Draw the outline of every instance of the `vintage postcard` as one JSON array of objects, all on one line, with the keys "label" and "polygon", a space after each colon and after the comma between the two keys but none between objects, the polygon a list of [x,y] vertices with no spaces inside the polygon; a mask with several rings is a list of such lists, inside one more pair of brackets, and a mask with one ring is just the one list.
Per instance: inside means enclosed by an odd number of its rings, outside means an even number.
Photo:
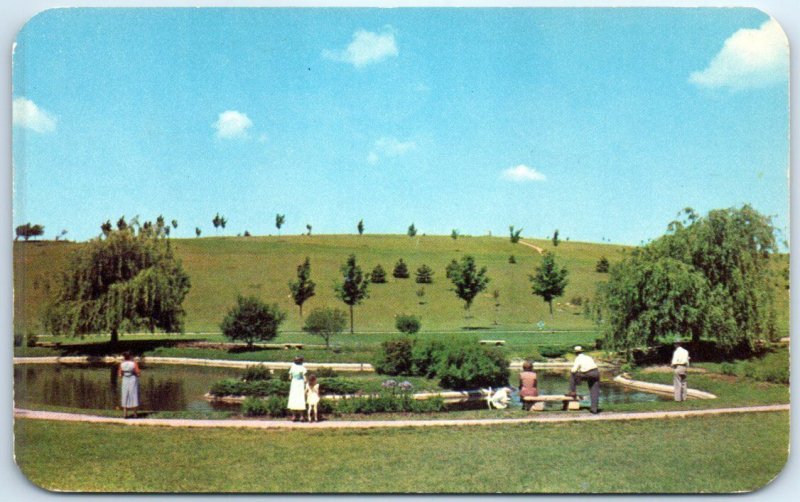
[{"label": "vintage postcard", "polygon": [[432,493],[728,493],[758,490],[779,475],[788,458],[789,438],[789,43],[778,19],[752,8],[68,8],[43,11],[23,26],[13,47],[13,228],[15,460],[34,485],[59,492]]}]

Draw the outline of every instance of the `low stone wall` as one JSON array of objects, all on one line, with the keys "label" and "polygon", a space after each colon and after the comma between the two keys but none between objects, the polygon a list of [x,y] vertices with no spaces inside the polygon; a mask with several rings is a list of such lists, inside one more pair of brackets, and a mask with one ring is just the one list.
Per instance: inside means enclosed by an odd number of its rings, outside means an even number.
[{"label": "low stone wall", "polygon": [[[614,378],[615,382],[628,387],[639,390],[665,395],[674,395],[674,389],[672,385],[661,384],[639,381],[630,379],[620,375]],[[694,389],[687,389],[687,397],[695,399],[717,399],[716,395],[706,392]]]},{"label": "low stone wall", "polygon": [[[237,368],[244,369],[250,366],[260,365],[273,370],[288,370],[292,362],[270,362],[252,361],[218,360],[187,358],[163,357],[152,356],[138,359],[144,363],[184,365]],[[50,357],[14,357],[14,364],[76,364],[99,363],[111,363],[120,362],[123,358],[110,356],[101,357],[81,356],[52,356]],[[373,372],[374,370],[371,364],[365,363],[304,363],[305,367],[310,370],[316,370],[322,367],[344,372]]]},{"label": "low stone wall", "polygon": [[[445,403],[450,404],[481,400],[486,398],[486,394],[480,390],[471,390],[467,391],[453,391],[431,392],[422,392],[413,394],[413,399],[418,400],[424,400],[438,397],[442,398]],[[207,392],[204,396],[206,400],[234,404],[243,402],[247,396],[215,396]],[[337,400],[358,397],[369,397],[365,394],[363,395],[322,395],[320,399],[333,400]]]}]

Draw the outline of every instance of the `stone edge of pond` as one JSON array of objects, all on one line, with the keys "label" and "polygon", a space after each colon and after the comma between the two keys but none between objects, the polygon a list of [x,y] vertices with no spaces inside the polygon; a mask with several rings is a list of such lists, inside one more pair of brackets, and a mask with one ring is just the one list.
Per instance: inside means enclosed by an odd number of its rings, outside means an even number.
[{"label": "stone edge of pond", "polygon": [[[168,357],[150,356],[138,358],[141,362],[151,363],[204,366],[238,368],[244,369],[250,366],[258,365],[273,369],[282,370],[287,369],[293,364],[289,362],[247,361],[234,360]],[[13,360],[14,364],[71,364],[94,363],[113,363],[122,361],[121,356],[39,356],[35,357],[15,356]],[[369,363],[327,363],[323,362],[317,363],[307,362],[303,364],[310,370],[316,370],[320,368],[329,368],[335,370],[347,372],[375,372],[374,367]],[[574,363],[568,362],[554,362],[542,363],[536,362],[533,369],[570,369]],[[509,369],[519,369],[523,366],[521,361],[515,361],[509,364]],[[611,365],[600,363],[600,368],[609,369]]]},{"label": "stone edge of pond", "polygon": [[177,419],[156,419],[150,418],[128,419],[58,412],[49,412],[15,408],[13,417],[31,419],[144,426],[240,428],[278,429],[351,428],[385,428],[488,425],[509,425],[531,423],[549,423],[591,421],[624,421],[650,419],[688,418],[702,416],[742,413],[789,411],[790,404],[779,404],[698,410],[688,410],[637,412],[610,412],[597,415],[584,414],[555,415],[518,418],[480,419],[399,420],[391,421],[382,420],[368,421],[326,421],[313,423],[293,422],[285,420],[229,420]]},{"label": "stone edge of pond", "polygon": [[[672,385],[652,383],[630,379],[618,374],[613,380],[621,385],[635,389],[664,395],[673,395],[674,391],[674,387]],[[687,395],[689,398],[709,400],[707,399],[717,399],[717,396],[713,394],[695,389],[687,389]]]}]

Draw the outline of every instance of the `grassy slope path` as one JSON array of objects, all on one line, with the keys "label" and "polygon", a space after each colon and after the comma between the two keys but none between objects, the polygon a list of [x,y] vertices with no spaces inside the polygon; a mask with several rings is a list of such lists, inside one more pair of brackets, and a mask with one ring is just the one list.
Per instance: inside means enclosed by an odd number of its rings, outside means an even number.
[{"label": "grassy slope path", "polygon": [[540,255],[544,253],[544,249],[533,244],[520,240],[519,243],[532,248],[537,251]]},{"label": "grassy slope path", "polygon": [[285,420],[202,420],[180,419],[129,419],[57,412],[25,410],[15,408],[14,413],[15,418],[27,418],[31,419],[150,426],[213,428],[293,429],[353,429],[452,426],[501,425],[532,423],[546,423],[643,420],[681,418],[739,413],[782,411],[789,411],[789,404],[753,406],[699,410],[645,412],[630,413],[618,412],[602,413],[598,415],[578,414],[539,415],[527,418],[509,419],[400,420],[384,421],[326,421],[314,423],[298,423]]}]

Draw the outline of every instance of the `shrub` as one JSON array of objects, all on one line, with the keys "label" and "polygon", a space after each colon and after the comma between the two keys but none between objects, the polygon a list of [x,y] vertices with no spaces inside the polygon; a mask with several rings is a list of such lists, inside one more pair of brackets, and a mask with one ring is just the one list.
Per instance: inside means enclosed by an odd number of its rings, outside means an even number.
[{"label": "shrub", "polygon": [[338,373],[330,367],[320,367],[314,372],[318,378],[330,378],[337,377]]},{"label": "shrub", "polygon": [[417,316],[409,315],[402,314],[397,316],[395,325],[398,330],[403,333],[409,334],[413,334],[419,331],[421,326],[420,320]]},{"label": "shrub", "polygon": [[224,379],[213,384],[209,392],[215,396],[287,396],[289,391],[289,383],[278,380],[267,380],[245,381],[234,379]]},{"label": "shrub", "polygon": [[444,401],[440,398],[434,398],[426,400],[414,400],[410,393],[393,391],[383,391],[376,395],[347,398],[336,401],[333,407],[337,413],[346,414],[396,413],[401,412],[434,412],[444,410]]},{"label": "shrub", "polygon": [[422,342],[418,342],[413,345],[411,358],[412,362],[411,367],[411,375],[422,376],[428,378],[433,378],[436,373],[436,368],[443,352],[445,348],[445,343],[437,340],[430,340]]},{"label": "shrub", "polygon": [[583,298],[579,296],[575,296],[577,297],[573,297],[570,301],[570,305],[571,304],[575,306],[581,306],[583,303]]},{"label": "shrub", "polygon": [[14,342],[14,347],[21,347],[23,344],[25,337],[23,334],[24,333],[16,332],[14,334],[13,344]]},{"label": "shrub", "polygon": [[734,363],[724,362],[720,366],[720,372],[725,375],[736,376],[737,374],[737,367]]},{"label": "shrub", "polygon": [[609,271],[609,267],[610,267],[608,259],[604,256],[597,261],[595,269],[597,273],[608,273]]},{"label": "shrub", "polygon": [[32,333],[28,333],[26,339],[26,343],[27,347],[35,347],[37,344],[38,340],[38,336]]},{"label": "shrub", "polygon": [[513,254],[509,256],[508,261],[509,264],[516,264],[517,262],[515,257]]},{"label": "shrub", "polygon": [[386,283],[386,273],[382,266],[378,263],[373,270],[370,275],[370,283]]},{"label": "shrub", "polygon": [[251,397],[246,398],[241,406],[242,413],[246,416],[266,416],[268,413],[268,409],[264,400]]},{"label": "shrub", "polygon": [[598,350],[602,350],[603,348],[603,343],[604,339],[602,338],[596,338],[595,341],[595,349]]},{"label": "shrub", "polygon": [[380,374],[395,375],[405,375],[410,374],[412,363],[411,359],[413,343],[410,339],[406,338],[398,338],[400,339],[388,340],[381,344],[381,352],[374,364],[376,372]]},{"label": "shrub", "polygon": [[541,355],[547,358],[556,358],[561,357],[572,349],[572,347],[562,346],[543,346],[538,349]]},{"label": "shrub", "polygon": [[272,374],[270,370],[265,366],[261,365],[254,365],[252,366],[248,366],[241,377],[241,380],[248,382],[253,381],[265,380],[269,380],[272,378]]},{"label": "shrub", "polygon": [[360,383],[351,379],[339,378],[319,378],[319,384],[321,393],[326,394],[335,394],[339,395],[346,394],[355,394],[360,388]]},{"label": "shrub", "polygon": [[281,417],[285,416],[287,412],[286,408],[288,403],[285,397],[271,396],[267,399],[251,398],[247,398],[243,403],[241,408],[244,415],[249,416],[263,416],[268,415],[272,417]]},{"label": "shrub", "polygon": [[286,318],[286,313],[281,310],[277,304],[267,305],[257,298],[238,296],[236,305],[228,311],[220,326],[225,337],[234,341],[240,340],[246,342],[248,347],[252,347],[255,341],[264,341],[269,340],[277,336],[279,326]]},{"label": "shrub", "polygon": [[429,284],[433,282],[432,276],[434,273],[432,269],[428,265],[422,264],[417,270],[415,274],[416,276],[415,283],[425,284]]},{"label": "shrub", "polygon": [[446,277],[451,280],[458,275],[460,268],[459,263],[453,258],[450,263],[446,267]]},{"label": "shrub", "polygon": [[500,349],[469,345],[462,345],[456,347],[452,346],[444,353],[436,368],[436,373],[440,380],[440,386],[444,388],[459,389],[471,389],[490,386],[496,387],[508,384],[509,371],[508,363]]},{"label": "shrub", "polygon": [[401,279],[409,278],[410,275],[406,264],[401,257],[396,264],[393,270],[393,277],[398,278],[403,278]]}]

